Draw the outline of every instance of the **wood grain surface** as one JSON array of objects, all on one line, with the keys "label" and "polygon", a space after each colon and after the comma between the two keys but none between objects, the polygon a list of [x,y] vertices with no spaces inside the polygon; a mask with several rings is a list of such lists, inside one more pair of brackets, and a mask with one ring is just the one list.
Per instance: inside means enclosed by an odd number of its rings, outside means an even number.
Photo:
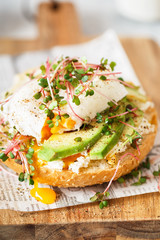
[{"label": "wood grain surface", "polygon": [[[160,239],[160,196],[158,192],[149,194],[110,200],[109,206],[101,211],[96,203],[93,203],[72,207],[47,211],[29,213],[25,213],[8,210],[0,210],[0,239],[3,240],[13,239],[18,240],[36,239],[40,240],[61,239],[109,239],[127,240],[138,239]],[[67,2],[62,4],[42,4],[39,9],[38,20],[39,30],[40,34],[38,39],[30,41],[24,40],[25,41],[6,39],[0,39],[0,53],[6,53],[15,54],[23,52],[27,50],[35,50],[48,48],[57,44],[66,44],[79,43],[89,39],[82,35],[80,29],[75,11],[72,5]],[[136,72],[146,91],[152,98],[155,103],[160,116],[160,48],[154,41],[147,39],[120,38],[122,44]]]}]

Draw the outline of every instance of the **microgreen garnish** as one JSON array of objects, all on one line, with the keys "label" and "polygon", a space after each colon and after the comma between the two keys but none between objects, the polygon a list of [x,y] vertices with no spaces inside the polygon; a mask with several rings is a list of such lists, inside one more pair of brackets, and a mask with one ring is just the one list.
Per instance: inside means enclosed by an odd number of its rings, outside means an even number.
[{"label": "microgreen garnish", "polygon": [[86,96],[90,96],[94,95],[94,90],[90,89],[92,90],[87,90],[86,93],[86,95],[84,96],[88,97]]},{"label": "microgreen garnish", "polygon": [[100,62],[101,64],[101,69],[104,70],[106,69],[106,66],[108,62],[108,59],[104,59],[104,57],[103,57]]},{"label": "microgreen garnish", "polygon": [[69,115],[67,113],[62,115],[65,119],[69,118]]},{"label": "microgreen garnish", "polygon": [[61,100],[59,104],[61,106],[63,106],[67,104],[67,101],[65,100]]},{"label": "microgreen garnish", "polygon": [[97,192],[94,196],[90,198],[90,201],[93,202],[101,202],[99,204],[99,208],[102,209],[103,209],[103,208],[108,206],[108,201],[106,200],[109,196],[109,192],[105,192],[103,193]]},{"label": "microgreen garnish", "polygon": [[106,80],[106,76],[103,75],[101,76],[100,77],[101,80]]},{"label": "microgreen garnish", "polygon": [[53,122],[49,124],[48,123],[49,128],[53,128],[54,126]]},{"label": "microgreen garnish", "polygon": [[138,186],[143,184],[146,183],[146,177],[144,176],[140,176],[137,182],[135,182],[131,185],[136,186]]},{"label": "microgreen garnish", "polygon": [[78,96],[74,95],[73,94],[73,98],[72,102],[76,104],[77,106],[80,105],[80,100]]},{"label": "microgreen garnish", "polygon": [[47,124],[49,124],[53,123],[52,120],[47,120]]},{"label": "microgreen garnish", "polygon": [[86,75],[84,76],[83,76],[81,80],[84,82],[87,82],[88,78],[88,76]]},{"label": "microgreen garnish", "polygon": [[13,153],[11,151],[9,154],[11,159],[14,159],[15,157]]},{"label": "microgreen garnish", "polygon": [[121,77],[120,77],[117,79],[123,81],[125,80]]},{"label": "microgreen garnish", "polygon": [[59,116],[58,114],[56,117],[57,120],[60,120],[61,118],[60,114]]},{"label": "microgreen garnish", "polygon": [[73,140],[76,142],[81,142],[82,140],[82,138],[81,137],[77,137]]},{"label": "microgreen garnish", "polygon": [[77,95],[83,90],[83,86],[81,85],[79,85],[75,90],[75,94]]},{"label": "microgreen garnish", "polygon": [[22,171],[19,175],[18,180],[21,182],[25,181],[24,180],[24,173]]},{"label": "microgreen garnish", "polygon": [[149,157],[147,157],[145,162],[142,162],[141,167],[148,169],[150,169],[150,164]]},{"label": "microgreen garnish", "polygon": [[43,104],[41,104],[39,107],[40,110],[43,110],[47,107]]},{"label": "microgreen garnish", "polygon": [[155,177],[158,176],[160,176],[160,167],[158,171],[154,171],[153,174]]},{"label": "microgreen garnish", "polygon": [[32,171],[36,170],[35,169],[33,165],[30,165],[30,170]]},{"label": "microgreen garnish", "polygon": [[48,87],[48,84],[47,79],[43,78],[41,78],[39,82],[39,85],[44,88]]},{"label": "microgreen garnish", "polygon": [[4,163],[8,158],[8,157],[5,153],[1,152],[0,154],[0,158]]},{"label": "microgreen garnish", "polygon": [[46,69],[44,65],[41,65],[40,68],[42,72],[43,76],[46,72]]},{"label": "microgreen garnish", "polygon": [[103,116],[99,113],[97,113],[96,116],[97,122],[100,123],[102,122],[103,118]]},{"label": "microgreen garnish", "polygon": [[124,177],[121,177],[116,180],[120,183],[124,183],[125,181]]},{"label": "microgreen garnish", "polygon": [[53,102],[49,105],[49,109],[52,110],[57,107],[58,104],[57,101],[51,101]]},{"label": "microgreen garnish", "polygon": [[111,70],[114,71],[114,67],[116,66],[116,63],[112,61],[110,64]]},{"label": "microgreen garnish", "polygon": [[42,95],[41,92],[37,92],[39,93],[36,93],[33,97],[38,100]]},{"label": "microgreen garnish", "polygon": [[[112,75],[113,73],[109,70],[109,64],[113,71],[115,65],[114,61],[108,64],[108,59],[102,58],[100,64],[88,64],[86,58],[79,58],[61,57],[58,61],[53,64],[47,58],[46,65],[40,65],[41,74],[38,80],[38,84],[43,88],[33,96],[35,99],[39,99],[43,97],[41,105],[40,104],[39,109],[44,111],[51,120],[54,117],[53,112],[58,110],[59,115],[61,115],[61,107],[63,108],[64,105],[68,104],[70,108],[74,115],[84,121],[81,117],[77,115],[74,109],[70,103],[70,100],[78,106],[81,104],[79,96],[83,93],[87,96],[94,96],[94,90],[89,88],[94,87],[93,81],[94,77],[98,74],[101,80],[105,80],[108,78],[102,72],[103,70],[107,70],[107,75]],[[64,94],[60,94],[64,91],[66,91],[68,97],[64,97]],[[119,73],[114,73],[115,74]]]}]

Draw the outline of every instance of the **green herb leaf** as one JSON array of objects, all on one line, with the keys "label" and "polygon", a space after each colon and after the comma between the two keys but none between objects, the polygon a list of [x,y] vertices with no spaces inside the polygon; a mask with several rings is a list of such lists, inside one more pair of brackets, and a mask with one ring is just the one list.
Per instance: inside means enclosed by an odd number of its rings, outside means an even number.
[{"label": "green herb leaf", "polygon": [[41,78],[39,84],[40,86],[44,88],[48,87],[48,84],[47,79],[43,78]]},{"label": "green herb leaf", "polygon": [[122,81],[123,81],[125,80],[121,77],[117,78]]},{"label": "green herb leaf", "polygon": [[105,208],[106,207],[108,206],[108,201],[106,200],[102,201],[102,202]]},{"label": "green herb leaf", "polygon": [[103,75],[101,76],[100,77],[101,80],[106,80],[106,76]]},{"label": "green herb leaf", "polygon": [[8,157],[5,153],[1,152],[0,154],[0,158],[4,163],[8,158]]},{"label": "green herb leaf", "polygon": [[35,170],[34,166],[31,165],[30,168],[31,171],[34,171]]},{"label": "green herb leaf", "polygon": [[145,162],[142,162],[142,167],[145,168],[150,169],[150,164],[149,157],[147,157]]},{"label": "green herb leaf", "polygon": [[47,120],[47,124],[49,124],[53,123],[52,120]]},{"label": "green herb leaf", "polygon": [[103,119],[103,116],[99,113],[97,113],[96,118],[98,123],[101,123]]},{"label": "green herb leaf", "polygon": [[90,201],[93,202],[97,201],[98,197],[96,194],[94,196],[90,198]]},{"label": "green herb leaf", "polygon": [[125,181],[123,177],[121,177],[116,180],[120,183],[124,183]]},{"label": "green herb leaf", "polygon": [[67,113],[62,115],[65,119],[69,118],[69,115]]},{"label": "green herb leaf", "polygon": [[145,178],[144,176],[139,179],[139,180],[141,183],[142,184],[146,182],[146,176]]},{"label": "green herb leaf", "polygon": [[62,100],[59,104],[61,105],[59,106],[63,106],[67,104],[67,101],[66,100]]},{"label": "green herb leaf", "polygon": [[159,176],[160,175],[160,171],[154,171],[153,174],[155,176]]},{"label": "green herb leaf", "polygon": [[27,159],[31,159],[33,155],[29,153],[27,153],[26,156]]},{"label": "green herb leaf", "polygon": [[31,164],[33,164],[33,160],[32,159],[28,159],[28,163]]},{"label": "green herb leaf", "polygon": [[86,75],[84,75],[81,80],[84,82],[87,82],[88,78],[88,76]]},{"label": "green herb leaf", "polygon": [[48,125],[50,127],[48,128],[53,128],[54,126],[53,122]]},{"label": "green herb leaf", "polygon": [[34,154],[34,149],[30,147],[28,150],[28,153],[32,155]]},{"label": "green herb leaf", "polygon": [[110,193],[109,195],[109,192],[105,192],[104,195],[104,196],[109,197]]},{"label": "green herb leaf", "polygon": [[27,182],[29,175],[26,171],[24,174],[24,181]]},{"label": "green herb leaf", "polygon": [[76,137],[74,140],[74,141],[79,142],[83,141],[82,140],[82,138],[80,137]]},{"label": "green herb leaf", "polygon": [[49,104],[49,109],[52,110],[57,107],[58,104],[57,101],[52,101],[50,105]]},{"label": "green herb leaf", "polygon": [[31,178],[29,178],[29,185],[34,185],[34,180]]},{"label": "green herb leaf", "polygon": [[24,173],[22,171],[19,175],[18,180],[21,182],[25,181],[24,180]]},{"label": "green herb leaf", "polygon": [[103,203],[103,202],[104,201],[100,202],[99,207],[101,209],[103,209],[105,207]]},{"label": "green herb leaf", "polygon": [[70,79],[70,75],[68,73],[64,75],[64,79],[66,79],[66,80]]},{"label": "green herb leaf", "polygon": [[77,105],[77,106],[80,105],[80,99],[77,97],[79,96],[73,95],[73,100],[71,101]]},{"label": "green herb leaf", "polygon": [[58,65],[57,64],[53,64],[52,67],[54,71],[56,69]]},{"label": "green herb leaf", "polygon": [[44,110],[45,109],[45,105],[43,104],[42,103],[39,107],[40,110]]},{"label": "green herb leaf", "polygon": [[81,85],[79,85],[75,90],[75,94],[77,95],[83,90],[83,86]]},{"label": "green herb leaf", "polygon": [[85,74],[85,73],[84,69],[76,69],[76,72],[79,74]]},{"label": "green herb leaf", "polygon": [[114,71],[114,67],[116,66],[116,63],[112,61],[110,64],[111,70]]},{"label": "green herb leaf", "polygon": [[87,98],[88,94],[90,96],[94,95],[94,90],[90,89],[92,90],[87,90],[86,93],[85,97],[86,96]]},{"label": "green herb leaf", "polygon": [[11,159],[14,159],[15,157],[13,153],[11,151],[9,154]]},{"label": "green herb leaf", "polygon": [[38,100],[42,95],[41,92],[37,92],[33,97]]},{"label": "green herb leaf", "polygon": [[42,74],[45,74],[46,73],[46,69],[44,65],[41,65],[40,68],[42,72]]}]

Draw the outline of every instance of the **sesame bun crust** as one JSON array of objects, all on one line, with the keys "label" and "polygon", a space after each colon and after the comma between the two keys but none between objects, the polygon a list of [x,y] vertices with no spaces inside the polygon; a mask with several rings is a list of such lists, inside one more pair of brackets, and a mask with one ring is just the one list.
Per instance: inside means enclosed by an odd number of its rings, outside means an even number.
[{"label": "sesame bun crust", "polygon": [[[102,169],[100,164],[102,160],[97,160],[97,165],[94,167],[82,168],[78,174],[73,172],[70,170],[64,170],[60,171],[51,169],[46,165],[36,166],[36,174],[38,182],[41,183],[59,187],[83,187],[91,185],[100,184],[110,181],[114,174],[116,169],[116,163],[114,166],[110,166],[106,160],[106,167]],[[136,156],[138,159],[137,161],[133,156],[127,155],[122,159],[114,180],[118,179],[120,177],[129,173],[140,164],[140,163],[150,151],[152,149],[157,131],[157,125],[158,127],[157,118],[157,114],[155,108],[149,108],[145,113],[150,123],[155,126],[154,131],[146,135],[142,135],[143,138],[139,147],[141,153],[140,157],[137,150],[129,146],[126,151],[120,154],[116,154],[117,160],[123,155],[128,152]],[[22,172],[22,166],[16,163],[12,159],[8,159],[4,164],[10,168],[18,173]]]}]

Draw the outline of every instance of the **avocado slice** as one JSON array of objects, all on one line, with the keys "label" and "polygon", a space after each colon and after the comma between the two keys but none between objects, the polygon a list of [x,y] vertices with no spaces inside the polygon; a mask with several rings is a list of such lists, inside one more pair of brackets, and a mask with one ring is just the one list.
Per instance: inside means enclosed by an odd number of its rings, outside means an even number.
[{"label": "avocado slice", "polygon": [[116,145],[119,140],[120,137],[123,131],[125,125],[124,124],[119,122],[116,128],[115,127],[115,131],[112,135],[106,136],[107,135],[102,136],[100,140],[91,148],[90,155],[90,159],[93,160],[97,160],[104,159],[104,158],[109,151]]},{"label": "avocado slice", "polygon": [[[43,160],[50,161],[51,161],[67,157],[78,153],[83,151],[84,150],[89,148],[95,144],[102,136],[103,134],[104,124],[100,124],[96,123],[94,127],[88,130],[83,130],[72,132],[60,134],[55,134],[50,137],[42,146],[38,153],[38,158]],[[78,141],[75,140],[80,140]]]},{"label": "avocado slice", "polygon": [[142,102],[146,102],[147,101],[147,97],[139,92],[139,87],[133,88],[126,87],[126,89],[128,92],[127,97],[132,99],[136,99]]}]

